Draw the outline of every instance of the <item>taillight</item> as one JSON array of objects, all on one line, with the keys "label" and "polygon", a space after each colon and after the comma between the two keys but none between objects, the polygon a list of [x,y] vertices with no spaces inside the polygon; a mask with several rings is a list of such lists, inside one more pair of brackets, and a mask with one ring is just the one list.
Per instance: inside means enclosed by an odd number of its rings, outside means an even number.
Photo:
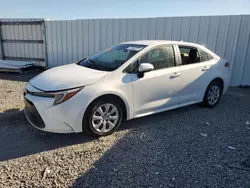
[{"label": "taillight", "polygon": [[224,66],[226,67],[230,67],[230,63],[228,62],[226,62]]}]

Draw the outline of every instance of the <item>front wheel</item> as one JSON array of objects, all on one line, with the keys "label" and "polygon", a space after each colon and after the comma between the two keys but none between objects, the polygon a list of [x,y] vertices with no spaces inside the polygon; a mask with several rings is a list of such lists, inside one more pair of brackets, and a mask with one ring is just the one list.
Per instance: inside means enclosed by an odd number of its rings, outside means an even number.
[{"label": "front wheel", "polygon": [[121,104],[118,102],[120,101],[102,99],[104,100],[97,101],[90,105],[87,110],[84,119],[83,129],[90,135],[95,136],[105,136],[111,134],[121,125],[123,117],[122,109],[121,108]]},{"label": "front wheel", "polygon": [[211,108],[212,108],[217,105],[220,99],[222,92],[222,84],[221,86],[220,82],[214,81],[210,83],[209,86],[208,86],[203,99],[203,104],[208,107]]}]

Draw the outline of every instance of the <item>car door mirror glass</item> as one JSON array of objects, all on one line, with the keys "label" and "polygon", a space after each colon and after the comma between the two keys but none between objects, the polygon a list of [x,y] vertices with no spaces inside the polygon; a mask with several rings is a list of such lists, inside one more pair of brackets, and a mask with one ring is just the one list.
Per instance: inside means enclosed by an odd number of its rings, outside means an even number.
[{"label": "car door mirror glass", "polygon": [[141,63],[139,66],[138,71],[141,73],[143,73],[151,71],[155,68],[154,67],[152,64],[148,63]]}]

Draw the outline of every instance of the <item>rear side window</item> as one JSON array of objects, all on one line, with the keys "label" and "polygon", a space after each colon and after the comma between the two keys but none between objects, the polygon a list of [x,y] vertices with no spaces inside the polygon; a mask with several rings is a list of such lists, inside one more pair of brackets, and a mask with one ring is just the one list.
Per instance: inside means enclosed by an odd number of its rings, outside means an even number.
[{"label": "rear side window", "polygon": [[200,59],[201,62],[208,61],[214,58],[211,56],[211,55],[204,51],[199,49]]},{"label": "rear side window", "polygon": [[151,50],[142,56],[140,60],[140,63],[150,63],[154,66],[154,70],[156,70],[170,67],[174,67],[175,65],[175,61],[173,47],[170,45],[166,46],[157,47]]},{"label": "rear side window", "polygon": [[182,65],[185,65],[192,64],[200,62],[200,58],[199,56],[198,49],[194,47],[184,46],[179,46],[180,56],[181,54]]}]

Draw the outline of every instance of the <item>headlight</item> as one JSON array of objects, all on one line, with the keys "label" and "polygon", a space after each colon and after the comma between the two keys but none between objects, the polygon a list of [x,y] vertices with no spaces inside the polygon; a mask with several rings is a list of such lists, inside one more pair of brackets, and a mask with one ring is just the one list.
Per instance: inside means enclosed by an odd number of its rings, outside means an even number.
[{"label": "headlight", "polygon": [[28,94],[35,96],[44,97],[54,98],[54,100],[55,98],[54,105],[59,104],[66,101],[72,97],[76,94],[82,89],[84,88],[82,86],[81,88],[71,89],[63,91],[55,92],[31,92],[27,90],[25,91],[25,95]]},{"label": "headlight", "polygon": [[76,89],[68,90],[60,92],[54,93],[53,92],[55,100],[54,102],[54,105],[59,104],[66,101],[72,97],[79,92],[82,88],[78,88]]}]

